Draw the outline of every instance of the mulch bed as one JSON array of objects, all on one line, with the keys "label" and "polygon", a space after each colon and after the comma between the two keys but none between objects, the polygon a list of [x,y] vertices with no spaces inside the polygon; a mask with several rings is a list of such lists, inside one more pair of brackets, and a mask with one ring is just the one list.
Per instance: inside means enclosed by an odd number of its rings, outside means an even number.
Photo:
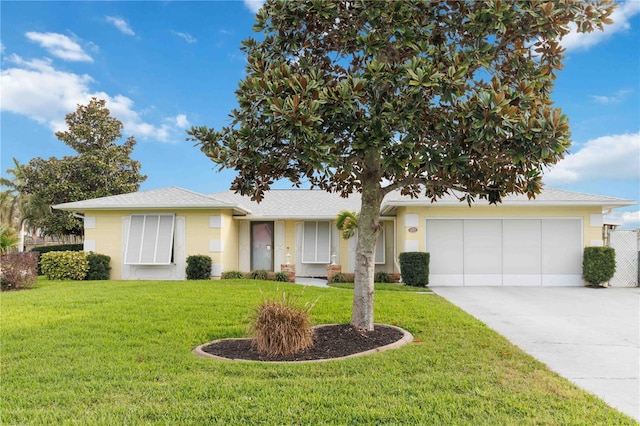
[{"label": "mulch bed", "polygon": [[262,361],[305,361],[338,358],[363,352],[393,343],[403,338],[403,333],[396,328],[382,325],[375,325],[373,332],[361,332],[350,325],[324,325],[315,328],[314,345],[307,350],[290,356],[270,356],[260,353],[252,347],[251,339],[227,339],[216,341],[202,347],[203,351],[212,355],[230,359]]}]

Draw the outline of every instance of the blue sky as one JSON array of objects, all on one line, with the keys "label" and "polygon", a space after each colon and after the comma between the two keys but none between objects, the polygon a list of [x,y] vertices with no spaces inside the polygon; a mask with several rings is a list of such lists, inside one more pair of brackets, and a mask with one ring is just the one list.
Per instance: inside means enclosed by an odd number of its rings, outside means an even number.
[{"label": "blue sky", "polygon": [[[141,189],[152,189],[175,185],[203,193],[226,190],[233,178],[233,171],[215,172],[214,166],[186,137],[185,130],[194,124],[218,128],[229,122],[228,114],[236,105],[234,90],[244,75],[245,60],[239,48],[242,40],[252,35],[253,16],[261,1],[160,2],[24,2],[2,1],[0,5],[1,26],[0,49],[1,166],[2,174],[12,165],[12,156],[24,163],[35,157],[59,157],[75,153],[54,137],[54,132],[64,129],[64,116],[94,96],[105,99],[112,115],[124,122],[124,136],[134,135],[138,142],[132,157],[142,162],[142,172],[148,176]],[[640,0],[620,2],[611,27],[589,35],[570,34],[562,41],[567,50],[566,65],[559,75],[553,97],[556,103],[570,118],[574,142],[570,154],[545,176],[546,185],[554,188],[640,200]],[[640,209],[635,206],[614,212],[629,227],[640,227]]]}]

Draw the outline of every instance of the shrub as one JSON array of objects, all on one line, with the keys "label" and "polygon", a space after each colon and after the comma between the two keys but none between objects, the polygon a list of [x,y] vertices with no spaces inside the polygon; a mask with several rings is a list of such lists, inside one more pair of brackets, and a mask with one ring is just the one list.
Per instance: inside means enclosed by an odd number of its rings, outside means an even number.
[{"label": "shrub", "polygon": [[[42,255],[49,252],[56,251],[83,251],[83,244],[59,244],[61,245],[40,246],[36,246],[30,249],[31,252],[36,252],[40,254],[40,262],[42,259]],[[40,263],[38,263],[38,275],[43,275]]]},{"label": "shrub", "polygon": [[413,286],[427,286],[429,277],[429,260],[430,256],[429,253],[423,252],[404,252],[399,255],[400,266],[402,279],[405,284]]},{"label": "shrub", "polygon": [[288,282],[289,280],[289,274],[288,274],[284,272],[278,272],[276,273],[275,274],[275,281],[282,282]]},{"label": "shrub", "polygon": [[18,253],[2,255],[0,259],[0,290],[4,291],[9,290],[15,290],[31,288],[37,283],[38,253],[23,252]]},{"label": "shrub", "polygon": [[111,267],[110,266],[110,257],[106,255],[91,252],[87,255],[88,265],[88,271],[85,280],[109,280]]},{"label": "shrub", "polygon": [[244,278],[244,273],[237,271],[231,270],[233,271],[226,271],[222,273],[221,278],[222,279],[240,279]]},{"label": "shrub", "polygon": [[303,306],[298,306],[297,299],[293,299],[289,293],[284,293],[280,299],[265,300],[256,310],[249,327],[252,338],[252,344],[257,351],[270,356],[279,355],[287,356],[301,352],[312,346],[314,334],[310,317],[310,312],[314,305],[308,303]]},{"label": "shrub", "polygon": [[212,261],[211,257],[204,255],[193,255],[187,257],[187,262],[186,273],[187,279],[192,280],[202,280],[211,278],[211,273]]},{"label": "shrub", "polygon": [[270,277],[268,271],[264,270],[255,270],[250,273],[250,278],[256,280],[266,280]]},{"label": "shrub", "polygon": [[587,247],[584,249],[583,262],[583,279],[590,284],[594,286],[597,286],[609,281],[613,276],[616,270],[615,255],[615,250],[610,247]]},{"label": "shrub", "polygon": [[43,274],[49,279],[60,280],[83,280],[88,272],[89,266],[86,252],[81,251],[53,251],[41,255],[40,263]]},{"label": "shrub", "polygon": [[391,283],[393,282],[389,274],[385,272],[381,271],[380,272],[376,272],[374,276],[374,282],[379,283]]},{"label": "shrub", "polygon": [[341,273],[337,273],[331,278],[331,282],[334,283],[344,283],[348,282],[346,277],[345,274]]}]

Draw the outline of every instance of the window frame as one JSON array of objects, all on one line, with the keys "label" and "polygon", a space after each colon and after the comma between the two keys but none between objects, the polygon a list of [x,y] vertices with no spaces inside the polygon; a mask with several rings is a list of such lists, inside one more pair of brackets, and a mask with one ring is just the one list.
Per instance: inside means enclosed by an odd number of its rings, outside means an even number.
[{"label": "window frame", "polygon": [[[125,244],[125,248],[123,262],[126,265],[166,266],[174,263],[173,255],[175,235],[175,214],[169,213],[136,213],[130,215]],[[143,256],[145,252],[144,248],[150,244],[150,237],[153,241],[152,246],[154,250],[153,261],[143,260]],[[132,229],[134,226],[134,219],[142,217],[142,222],[141,229],[132,236]],[[156,230],[147,231],[147,220],[150,218],[157,218]],[[162,218],[171,218],[170,230],[162,229]],[[168,241],[168,247],[159,247],[159,243],[163,239]],[[137,261],[130,260],[130,255],[136,256],[131,250],[137,251]],[[138,241],[134,243],[131,239],[138,236]]]},{"label": "window frame", "polygon": [[[303,222],[302,239],[302,248],[301,263],[306,264],[331,264],[332,238],[332,222],[328,220],[308,220]],[[312,223],[315,227],[314,246],[314,254],[312,259],[307,258],[308,254],[306,249],[307,245],[307,226],[311,226]],[[319,250],[318,239],[319,231],[319,224],[327,224],[327,250]],[[326,258],[318,256],[320,254],[326,254]]]}]

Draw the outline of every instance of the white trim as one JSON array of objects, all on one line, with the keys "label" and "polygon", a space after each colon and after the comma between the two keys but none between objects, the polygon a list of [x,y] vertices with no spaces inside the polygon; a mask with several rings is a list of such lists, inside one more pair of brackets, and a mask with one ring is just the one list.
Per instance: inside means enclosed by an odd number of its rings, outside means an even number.
[{"label": "white trim", "polygon": [[[331,262],[332,234],[331,229],[332,225],[331,221],[303,221],[302,238],[302,264],[328,264]],[[311,226],[313,223],[315,227],[315,232],[310,232],[310,234],[315,234],[312,243],[314,247],[314,254],[305,253],[305,248],[307,244],[306,237],[307,239],[307,226]],[[319,239],[322,235],[324,230],[320,230],[320,224],[327,225],[328,227],[327,240],[327,250],[320,250],[319,243]]]},{"label": "white trim", "polygon": [[590,217],[590,226],[595,227],[602,227],[604,223],[604,215],[602,214],[591,214]]},{"label": "white trim", "polygon": [[223,223],[222,216],[218,215],[213,215],[209,216],[209,228],[220,229],[224,228],[223,227]]},{"label": "white trim", "polygon": [[404,226],[407,227],[415,227],[419,226],[419,218],[418,214],[404,214]]},{"label": "white trim", "polygon": [[[384,226],[382,226],[378,235],[378,239],[376,243],[376,252],[374,255],[374,263],[378,265],[382,265],[386,263],[386,235]],[[380,251],[382,259],[378,261],[378,254]]]},{"label": "white trim", "polygon": [[95,229],[96,227],[96,217],[94,216],[84,216],[83,225],[84,225],[84,229]]},{"label": "white trim", "polygon": [[211,271],[211,276],[214,277],[221,277],[222,273],[224,269],[223,264],[212,264]]}]

